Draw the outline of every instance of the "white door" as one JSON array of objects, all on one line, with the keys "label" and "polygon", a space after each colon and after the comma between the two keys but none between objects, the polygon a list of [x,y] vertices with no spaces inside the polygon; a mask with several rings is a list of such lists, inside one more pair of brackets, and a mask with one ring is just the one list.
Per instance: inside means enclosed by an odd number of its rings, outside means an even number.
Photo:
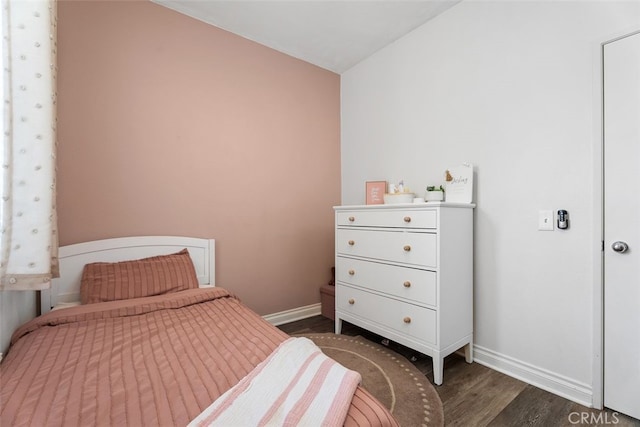
[{"label": "white door", "polygon": [[611,409],[640,419],[640,32],[604,45],[604,307],[604,404]]}]

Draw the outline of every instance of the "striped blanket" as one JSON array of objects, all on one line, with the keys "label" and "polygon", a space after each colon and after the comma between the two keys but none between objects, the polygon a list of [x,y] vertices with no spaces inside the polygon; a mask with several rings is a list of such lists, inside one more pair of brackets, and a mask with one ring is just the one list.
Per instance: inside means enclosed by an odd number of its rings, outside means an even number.
[{"label": "striped blanket", "polygon": [[221,396],[192,421],[188,426],[300,426],[342,426],[355,390],[361,379],[360,373],[349,370],[323,354],[319,348],[308,338],[289,338],[284,342],[266,359],[236,385]]}]

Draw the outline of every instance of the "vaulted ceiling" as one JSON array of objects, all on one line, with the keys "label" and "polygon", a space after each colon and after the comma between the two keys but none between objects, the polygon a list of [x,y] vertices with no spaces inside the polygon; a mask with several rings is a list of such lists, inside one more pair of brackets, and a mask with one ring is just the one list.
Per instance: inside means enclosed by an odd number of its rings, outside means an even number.
[{"label": "vaulted ceiling", "polygon": [[240,0],[151,0],[156,3],[300,59],[337,73],[342,73],[357,63],[453,6],[461,0],[377,0],[293,0],[283,1],[261,0],[254,1]]}]

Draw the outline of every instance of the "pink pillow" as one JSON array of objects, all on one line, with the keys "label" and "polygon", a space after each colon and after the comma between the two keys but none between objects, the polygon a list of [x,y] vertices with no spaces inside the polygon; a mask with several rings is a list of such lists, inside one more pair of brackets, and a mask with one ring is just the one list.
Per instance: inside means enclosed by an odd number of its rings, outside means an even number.
[{"label": "pink pillow", "polygon": [[198,287],[199,285],[194,266],[187,249],[184,249],[178,253],[135,260],[112,263],[101,262],[88,264],[84,266],[81,282],[81,302],[85,304],[142,297],[165,294]]}]

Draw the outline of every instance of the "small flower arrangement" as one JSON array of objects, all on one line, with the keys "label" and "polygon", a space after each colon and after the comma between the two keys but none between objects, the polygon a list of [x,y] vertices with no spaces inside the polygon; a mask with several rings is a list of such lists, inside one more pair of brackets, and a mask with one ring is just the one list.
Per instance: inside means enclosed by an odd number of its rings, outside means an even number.
[{"label": "small flower arrangement", "polygon": [[444,193],[445,191],[442,185],[438,186],[428,186],[426,189],[426,193],[425,197],[426,201],[443,201],[444,199]]}]

